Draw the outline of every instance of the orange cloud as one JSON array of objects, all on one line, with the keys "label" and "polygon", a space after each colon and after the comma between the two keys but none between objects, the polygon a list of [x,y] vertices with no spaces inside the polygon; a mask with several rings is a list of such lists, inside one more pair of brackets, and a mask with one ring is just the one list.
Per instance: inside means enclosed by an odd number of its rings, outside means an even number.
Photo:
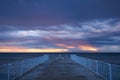
[{"label": "orange cloud", "polygon": [[7,46],[0,46],[0,52],[68,52],[69,50],[68,49],[56,48],[44,48],[40,49],[34,48],[27,48],[21,47]]},{"label": "orange cloud", "polygon": [[64,47],[67,45],[65,44],[56,44],[57,46]]},{"label": "orange cloud", "polygon": [[76,48],[73,46],[69,45],[69,46],[65,44],[56,44],[57,46],[66,48],[71,49],[72,48]]},{"label": "orange cloud", "polygon": [[71,48],[76,48],[73,46],[67,46],[65,47],[70,49]]},{"label": "orange cloud", "polygon": [[86,51],[94,51],[95,52],[99,50],[95,47],[85,43],[81,45],[75,45],[77,46],[72,45],[62,44],[56,44],[57,46],[69,49],[75,48]]},{"label": "orange cloud", "polygon": [[77,47],[81,50],[91,51],[95,51],[95,53],[98,49],[92,46],[88,45],[81,45]]}]

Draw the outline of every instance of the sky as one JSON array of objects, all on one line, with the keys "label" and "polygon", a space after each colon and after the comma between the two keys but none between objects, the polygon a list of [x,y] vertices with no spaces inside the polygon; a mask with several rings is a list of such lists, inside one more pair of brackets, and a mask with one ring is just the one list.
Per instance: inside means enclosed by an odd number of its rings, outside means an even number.
[{"label": "sky", "polygon": [[0,0],[0,52],[120,52],[120,0]]}]

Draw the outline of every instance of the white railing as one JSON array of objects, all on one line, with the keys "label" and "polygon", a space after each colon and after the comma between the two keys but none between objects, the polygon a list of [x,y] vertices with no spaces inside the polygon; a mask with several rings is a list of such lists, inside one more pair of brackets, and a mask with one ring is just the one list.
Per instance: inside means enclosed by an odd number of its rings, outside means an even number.
[{"label": "white railing", "polygon": [[89,59],[84,57],[80,57],[76,55],[71,55],[71,59],[78,63],[89,70],[93,72],[99,76],[100,76],[106,80],[120,80],[120,66],[112,64],[111,64],[104,62],[96,60]]},{"label": "white railing", "polygon": [[12,63],[1,65],[0,66],[0,80],[14,80],[18,77],[29,71],[40,64],[47,60],[48,60],[48,55],[43,55],[43,56],[30,59],[20,61]]}]

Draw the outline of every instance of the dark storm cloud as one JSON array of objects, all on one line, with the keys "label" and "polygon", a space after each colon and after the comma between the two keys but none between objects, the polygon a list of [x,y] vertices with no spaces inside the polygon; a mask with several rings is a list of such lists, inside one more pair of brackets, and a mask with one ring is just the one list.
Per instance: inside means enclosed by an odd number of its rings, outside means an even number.
[{"label": "dark storm cloud", "polygon": [[119,10],[120,4],[119,6],[120,2],[119,0],[84,0],[49,0],[1,0],[0,3],[0,15],[1,19],[0,20],[0,24],[5,24],[22,25],[54,25],[70,23],[74,23],[85,20],[83,21],[94,19],[98,19],[98,18],[102,19],[111,18],[116,18],[120,17],[120,8]]}]

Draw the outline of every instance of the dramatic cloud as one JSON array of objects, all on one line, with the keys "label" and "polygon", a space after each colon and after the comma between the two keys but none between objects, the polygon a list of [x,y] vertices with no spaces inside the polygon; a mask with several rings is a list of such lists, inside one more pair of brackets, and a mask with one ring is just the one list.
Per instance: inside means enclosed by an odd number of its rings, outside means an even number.
[{"label": "dramatic cloud", "polygon": [[[90,51],[107,52],[111,51],[116,52],[120,52],[120,8],[119,10],[120,4],[120,0],[63,0],[65,1],[59,0],[0,0],[0,45],[1,51],[6,48],[7,48],[9,52],[14,46],[16,50],[21,49],[21,51],[26,51],[31,52],[29,51],[43,52],[40,50],[45,50],[52,51],[47,49],[60,49],[60,51],[64,50],[65,48],[65,51],[73,52],[80,51]],[[22,48],[19,47],[24,47]]]},{"label": "dramatic cloud", "polygon": [[[46,27],[39,26],[39,29],[28,28],[25,26],[21,27],[24,29],[21,29],[20,27],[14,26],[12,27],[15,27],[11,29],[7,28],[7,30],[0,33],[1,38],[0,39],[0,46],[21,46],[32,49],[39,48],[39,49],[46,48],[56,48],[65,49],[68,51],[76,51],[74,50],[81,51],[102,51],[107,52],[107,50],[112,48],[114,49],[110,51],[114,51],[119,52],[120,40],[120,21],[117,19],[110,19],[106,20],[95,20],[84,22],[79,23],[70,25],[64,25],[50,26]],[[40,28],[42,27],[42,29]],[[109,46],[111,47],[108,47]]]}]

